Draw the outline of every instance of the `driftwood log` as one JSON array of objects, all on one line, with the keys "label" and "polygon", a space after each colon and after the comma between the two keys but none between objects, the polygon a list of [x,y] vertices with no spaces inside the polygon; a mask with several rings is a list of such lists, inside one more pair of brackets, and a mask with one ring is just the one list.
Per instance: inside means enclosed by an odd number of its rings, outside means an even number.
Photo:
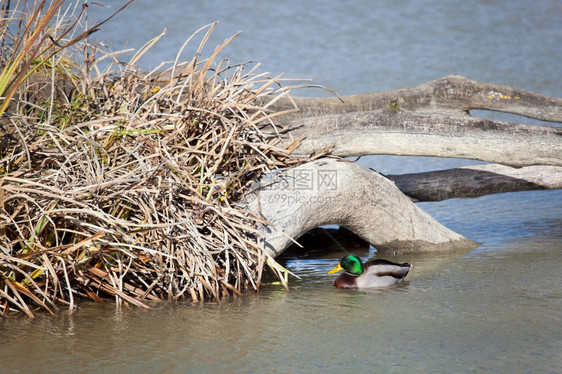
[{"label": "driftwood log", "polygon": [[518,168],[495,164],[481,165],[429,172],[397,175],[387,175],[403,193],[416,201],[439,201],[454,198],[472,198],[495,193],[539,190],[558,189],[562,188],[562,166],[530,166]]},{"label": "driftwood log", "polygon": [[415,205],[412,201],[432,201],[462,197],[474,197],[493,193],[543,189],[557,189],[562,187],[562,130],[558,127],[525,125],[472,117],[468,110],[479,109],[507,112],[551,122],[562,122],[562,100],[511,87],[473,81],[459,76],[447,76],[435,81],[407,89],[339,98],[289,98],[272,102],[269,107],[274,111],[285,111],[296,105],[300,111],[282,117],[284,146],[299,139],[300,145],[291,155],[306,157],[330,148],[333,156],[344,157],[379,154],[466,158],[493,163],[478,166],[424,173],[384,176],[348,161],[329,159],[316,160],[264,180],[261,189],[247,199],[249,209],[263,215],[266,246],[274,255],[278,255],[303,234],[320,225],[335,224],[345,227],[382,251],[411,252],[463,250],[474,248],[477,244],[446,228]]},{"label": "driftwood log", "polygon": [[258,212],[268,221],[264,228],[265,245],[272,254],[277,256],[293,243],[293,238],[297,238],[312,229],[327,224],[336,224],[344,227],[382,251],[410,252],[415,251],[437,251],[475,248],[475,243],[448,229],[418,207],[389,180],[377,173],[354,163],[341,159],[324,158],[301,165],[286,172],[273,176],[256,195],[248,197],[250,210]]}]

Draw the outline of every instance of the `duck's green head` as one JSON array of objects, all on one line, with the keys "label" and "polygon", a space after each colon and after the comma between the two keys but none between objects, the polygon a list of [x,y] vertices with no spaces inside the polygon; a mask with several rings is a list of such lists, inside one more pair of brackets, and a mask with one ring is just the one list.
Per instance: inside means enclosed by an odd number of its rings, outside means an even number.
[{"label": "duck's green head", "polygon": [[349,255],[342,258],[337,266],[327,274],[331,274],[343,270],[355,275],[361,275],[364,270],[363,264],[361,260],[358,256],[354,255]]}]

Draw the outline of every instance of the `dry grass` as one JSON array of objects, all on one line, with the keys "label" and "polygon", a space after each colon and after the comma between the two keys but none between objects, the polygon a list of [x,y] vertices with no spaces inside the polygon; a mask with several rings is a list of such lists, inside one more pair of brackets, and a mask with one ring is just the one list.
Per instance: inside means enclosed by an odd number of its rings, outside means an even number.
[{"label": "dry grass", "polygon": [[[259,104],[264,95],[288,95],[288,91],[278,85],[279,78],[269,78],[244,65],[229,66],[227,60],[218,60],[218,53],[232,38],[216,48],[209,58],[201,59],[201,51],[215,25],[211,25],[194,34],[194,40],[201,38],[199,51],[191,61],[165,64],[145,74],[135,67],[143,53],[154,45],[159,37],[149,43],[124,65],[118,60],[119,54],[101,51],[84,41],[77,42],[66,54],[52,56],[52,62],[42,72],[22,82],[17,99],[1,119],[0,188],[0,313],[5,315],[17,309],[31,316],[37,308],[53,312],[62,304],[73,310],[79,297],[98,301],[111,296],[118,302],[144,306],[151,300],[214,299],[259,288],[261,276],[268,257],[262,242],[261,220],[236,204],[270,169],[287,167],[300,162],[289,157],[290,149],[277,149],[278,133],[263,133],[263,125],[272,125],[275,115]],[[109,66],[101,67],[101,61],[110,61]]]}]

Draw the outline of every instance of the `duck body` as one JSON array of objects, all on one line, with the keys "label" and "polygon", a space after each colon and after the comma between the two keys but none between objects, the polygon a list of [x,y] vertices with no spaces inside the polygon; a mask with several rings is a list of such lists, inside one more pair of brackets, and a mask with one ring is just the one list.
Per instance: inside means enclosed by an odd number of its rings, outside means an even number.
[{"label": "duck body", "polygon": [[331,274],[343,270],[345,271],[335,280],[334,284],[336,288],[351,289],[371,288],[380,287],[386,287],[397,283],[403,280],[411,269],[411,265],[407,263],[398,264],[384,259],[376,259],[363,264],[359,257],[352,255],[348,255],[341,259],[340,263],[328,273]]}]

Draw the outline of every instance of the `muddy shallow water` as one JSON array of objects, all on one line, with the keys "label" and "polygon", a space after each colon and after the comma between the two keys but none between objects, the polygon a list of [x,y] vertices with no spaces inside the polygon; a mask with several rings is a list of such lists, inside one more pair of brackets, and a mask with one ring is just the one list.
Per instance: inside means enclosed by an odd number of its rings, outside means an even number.
[{"label": "muddy shallow water", "polygon": [[[0,373],[111,373],[144,372],[179,373],[223,372],[308,373],[346,371],[432,373],[558,373],[562,372],[562,191],[534,191],[418,205],[450,228],[482,244],[468,253],[420,255],[380,255],[395,261],[408,261],[414,266],[405,283],[383,290],[352,291],[336,290],[332,285],[334,277],[326,274],[346,252],[356,252],[365,259],[378,255],[373,249],[345,246],[330,252],[318,250],[310,254],[291,254],[280,261],[303,279],[291,279],[289,292],[278,286],[264,287],[260,293],[231,298],[222,302],[158,304],[149,310],[83,302],[75,313],[60,312],[55,318],[41,313],[33,321],[25,318],[0,319]],[[250,59],[260,61],[273,76],[285,71],[289,77],[308,78],[347,94],[406,87],[456,72],[473,79],[509,84],[558,97],[562,96],[562,53],[559,47],[562,36],[562,7],[558,1],[469,2],[397,1],[375,5],[366,1],[342,2],[329,6],[319,1],[157,2],[137,0],[131,9],[115,18],[94,36],[117,47],[127,44],[136,48],[168,26],[164,44],[148,53],[146,66],[155,66],[163,59],[173,59],[181,44],[195,29],[212,21],[220,21],[208,44],[214,46],[240,29],[245,32],[223,52],[235,63]],[[387,174],[447,168],[478,163],[474,161],[382,156],[361,158],[358,162]],[[480,115],[532,123],[539,122],[503,115],[475,112]],[[91,5],[92,18],[107,10]],[[321,91],[306,91],[302,94],[327,94]]]},{"label": "muddy shallow water", "polygon": [[124,308],[120,310],[109,304],[84,303],[73,315],[62,313],[55,317],[41,315],[34,320],[0,320],[1,372],[42,373],[78,372],[164,372],[168,373],[215,372],[342,372],[350,368],[372,372],[452,372],[460,373],[502,372],[560,372],[562,365],[562,277],[558,268],[562,262],[562,239],[559,235],[551,238],[524,239],[457,255],[412,255],[391,257],[398,261],[407,261],[415,265],[406,283],[386,289],[354,291],[334,289],[327,272],[338,260],[334,258],[286,258],[286,266],[301,276],[302,280],[293,280],[290,293],[278,286],[267,286],[260,293],[237,297],[218,303],[184,303],[155,305],[152,309]]}]

